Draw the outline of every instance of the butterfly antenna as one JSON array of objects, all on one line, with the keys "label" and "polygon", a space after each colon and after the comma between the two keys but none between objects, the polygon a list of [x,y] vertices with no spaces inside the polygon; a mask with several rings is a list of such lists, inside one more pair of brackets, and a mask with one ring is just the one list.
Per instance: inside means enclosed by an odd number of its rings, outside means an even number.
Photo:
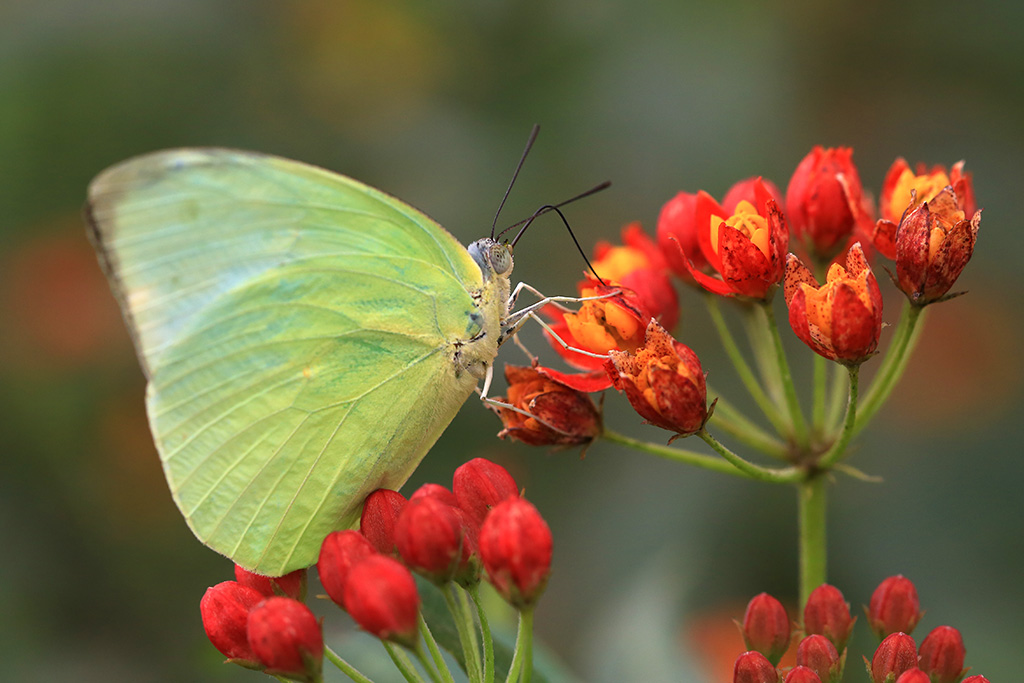
[{"label": "butterfly antenna", "polygon": [[[531,222],[536,218],[557,208],[561,208],[571,203],[589,196],[606,189],[611,186],[611,181],[605,181],[588,190],[573,197],[553,205],[544,205],[530,216],[508,226],[498,233],[497,237],[512,229]],[[523,231],[520,232],[512,242],[513,246]]]},{"label": "butterfly antenna", "polygon": [[[573,231],[567,219],[560,209],[558,205],[544,205],[537,210],[531,217],[521,222],[523,225],[521,229],[511,241],[510,246],[514,247],[517,242],[534,220],[544,214],[553,211],[558,214],[569,233],[576,247],[590,271],[603,286],[607,286],[607,283],[599,276],[587,257],[583,249]],[[565,204],[599,190],[595,189],[562,203]],[[607,187],[611,183],[606,181],[600,189]],[[502,231],[503,232],[515,226],[511,226]]]},{"label": "butterfly antenna", "polygon": [[534,124],[529,136],[526,144],[509,184],[496,212],[492,225],[491,238],[494,239],[497,221],[501,211],[508,197],[529,152],[539,133],[539,124]]}]

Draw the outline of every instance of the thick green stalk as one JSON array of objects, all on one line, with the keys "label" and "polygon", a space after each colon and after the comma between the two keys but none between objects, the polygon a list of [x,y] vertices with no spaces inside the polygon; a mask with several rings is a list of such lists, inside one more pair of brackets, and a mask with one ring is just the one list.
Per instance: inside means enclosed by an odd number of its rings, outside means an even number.
[{"label": "thick green stalk", "polygon": [[841,432],[836,440],[829,449],[819,459],[817,464],[822,470],[827,470],[834,466],[843,456],[854,433],[857,416],[857,410],[859,382],[859,365],[848,367],[849,383],[849,395],[846,414]]},{"label": "thick green stalk", "polygon": [[778,368],[781,376],[785,398],[797,443],[804,447],[808,446],[808,429],[799,403],[788,362],[770,302],[764,301],[760,306],[765,324],[768,326]]},{"label": "thick green stalk", "polygon": [[818,586],[827,581],[826,510],[826,492],[827,474],[818,473],[801,482],[798,486],[799,552],[800,612],[801,618],[810,593]]},{"label": "thick green stalk", "polygon": [[897,325],[890,347],[869,389],[865,394],[854,432],[858,433],[867,425],[886,400],[902,375],[922,328],[920,322],[924,309],[907,301],[904,305],[900,320]]},{"label": "thick green stalk", "polygon": [[372,680],[360,672],[354,667],[342,658],[328,646],[324,645],[324,655],[330,661],[340,670],[353,681],[357,683],[373,683]]},{"label": "thick green stalk", "polygon": [[493,683],[495,676],[494,651],[492,634],[489,625],[485,610],[481,601],[479,593],[479,583],[467,589],[476,607],[479,621],[484,653],[484,683]]},{"label": "thick green stalk", "polygon": [[519,621],[516,644],[512,662],[505,683],[529,683],[532,676],[532,648],[533,614],[534,607],[530,606],[519,610]]},{"label": "thick green stalk", "polygon": [[[427,646],[432,658],[438,674],[446,683],[455,683],[452,674],[444,660],[440,649],[427,624],[421,611],[418,618],[418,624],[419,630]],[[427,668],[428,672],[434,677],[433,673]]]},{"label": "thick green stalk", "polygon": [[454,591],[454,584],[448,583],[441,587],[441,591],[455,624],[463,651],[467,675],[471,683],[481,683],[483,676],[475,634],[475,626],[470,615],[467,624],[467,611],[463,608]]},{"label": "thick green stalk", "polygon": [[[411,661],[401,646],[397,646],[387,641],[382,641],[383,646],[399,671],[408,683],[424,683],[422,678],[415,669]],[[422,648],[416,647],[417,656],[422,656]]]},{"label": "thick green stalk", "polygon": [[788,434],[789,426],[771,398],[766,394],[757,378],[741,352],[724,319],[719,302],[719,297],[709,294],[705,298],[712,321],[720,337],[723,346],[744,385],[758,406],[779,434]]}]

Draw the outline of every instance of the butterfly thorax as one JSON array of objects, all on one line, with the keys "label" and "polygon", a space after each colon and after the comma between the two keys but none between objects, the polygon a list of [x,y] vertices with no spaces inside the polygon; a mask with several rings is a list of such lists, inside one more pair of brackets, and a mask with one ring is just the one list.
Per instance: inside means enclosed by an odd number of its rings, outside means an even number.
[{"label": "butterfly thorax", "polygon": [[480,269],[483,279],[482,288],[471,293],[478,309],[470,317],[479,327],[479,331],[468,339],[453,341],[453,357],[458,373],[464,371],[479,379],[483,378],[496,355],[501,335],[502,323],[508,312],[508,302],[511,290],[510,279],[513,263],[511,248],[490,238],[483,238],[472,243],[467,250]]}]

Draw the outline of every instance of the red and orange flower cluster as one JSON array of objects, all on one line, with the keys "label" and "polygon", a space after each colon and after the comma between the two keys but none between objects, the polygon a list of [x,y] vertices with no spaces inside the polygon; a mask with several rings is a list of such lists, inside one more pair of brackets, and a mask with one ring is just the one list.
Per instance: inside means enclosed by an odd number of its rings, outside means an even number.
[{"label": "red and orange flower cluster", "polygon": [[[566,362],[583,373],[564,373],[543,367],[507,369],[509,407],[499,411],[506,426],[501,435],[536,445],[575,445],[588,443],[601,432],[600,415],[586,394],[613,386],[625,393],[636,411],[649,422],[684,436],[700,430],[708,416],[705,380],[696,354],[669,335],[679,318],[678,301],[670,275],[715,294],[766,303],[782,284],[794,333],[815,352],[838,363],[855,366],[875,354],[882,326],[882,295],[868,261],[873,249],[896,262],[896,283],[913,305],[922,306],[944,299],[973,253],[980,220],[970,176],[959,161],[948,173],[941,167],[912,171],[903,159],[896,160],[886,177],[877,211],[864,189],[850,149],[817,146],[798,165],[783,195],[772,182],[756,176],[734,184],[719,203],[708,192],[680,192],[661,208],[655,242],[635,223],[622,230],[622,245],[598,244],[592,270],[578,285],[579,296],[586,299],[574,313],[551,305],[544,310],[551,322],[549,340]],[[825,273],[825,283],[819,284],[814,273]]]},{"label": "red and orange flower cluster", "polygon": [[[733,683],[837,683],[842,680],[847,657],[847,644],[855,621],[841,591],[825,583],[812,592],[805,607],[802,629],[794,629],[783,605],[765,592],[750,601],[741,625],[747,651],[735,660]],[[864,660],[873,683],[960,683],[967,671],[964,667],[965,650],[960,631],[950,626],[936,626],[918,646],[910,634],[923,616],[914,584],[901,575],[884,580],[875,591],[866,610],[869,624],[880,642],[870,661]],[[796,651],[796,667],[781,671],[777,664],[789,647],[794,631],[801,636]],[[963,683],[988,683],[986,678],[976,675],[966,679]]]},{"label": "red and orange flower cluster", "polygon": [[[521,496],[515,481],[505,468],[479,457],[457,468],[451,489],[437,484],[425,484],[407,499],[398,492],[385,489],[374,491],[365,501],[359,529],[333,532],[324,539],[316,567],[327,595],[363,629],[381,639],[412,648],[417,647],[420,599],[412,571],[440,585],[453,581],[472,587],[484,574],[500,595],[518,609],[533,605],[544,591],[550,570],[553,543],[550,529],[535,507]],[[204,628],[212,643],[232,662],[295,680],[320,680],[323,646],[320,623],[303,603],[307,571],[301,570],[280,578],[261,577],[236,566],[236,579],[209,588],[200,605]]]}]

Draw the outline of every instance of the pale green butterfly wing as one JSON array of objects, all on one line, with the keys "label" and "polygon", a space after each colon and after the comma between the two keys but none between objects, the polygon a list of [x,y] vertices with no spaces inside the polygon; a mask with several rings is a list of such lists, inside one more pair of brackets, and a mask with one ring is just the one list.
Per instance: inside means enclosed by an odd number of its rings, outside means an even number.
[{"label": "pale green butterfly wing", "polygon": [[453,237],[424,215],[389,196],[340,175],[276,157],[224,150],[172,150],[129,160],[101,174],[90,187],[89,206],[93,237],[128,321],[148,380],[147,403],[151,426],[175,502],[200,540],[249,569],[274,576],[314,563],[324,535],[353,523],[363,497],[377,487],[400,487],[472,391],[477,379],[452,360],[470,349],[487,363],[495,356],[505,299],[486,285],[479,266]]}]

